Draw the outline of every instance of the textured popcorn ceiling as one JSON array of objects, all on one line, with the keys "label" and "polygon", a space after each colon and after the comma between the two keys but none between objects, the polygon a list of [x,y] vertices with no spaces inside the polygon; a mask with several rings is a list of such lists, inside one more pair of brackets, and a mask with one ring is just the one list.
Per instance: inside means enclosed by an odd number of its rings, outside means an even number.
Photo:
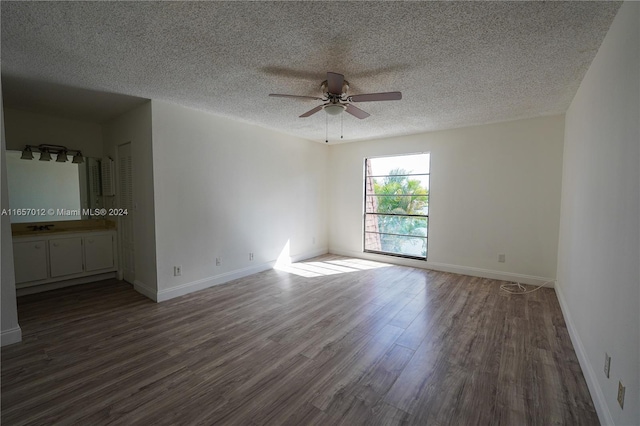
[{"label": "textured popcorn ceiling", "polygon": [[[81,110],[90,90],[175,102],[318,141],[324,141],[326,115],[322,112],[302,120],[298,115],[316,106],[317,102],[268,97],[269,92],[317,96],[327,71],[342,73],[351,84],[351,94],[402,90],[402,101],[361,103],[357,105],[372,115],[363,121],[344,114],[344,140],[369,139],[565,112],[620,5],[612,2],[249,2],[2,2],[2,80],[13,102],[32,103],[44,113],[45,105],[68,114]],[[329,117],[330,141],[340,136],[340,117]],[[60,99],[58,85],[87,89],[71,91]],[[107,116],[110,107],[104,107],[94,118]],[[112,95],[104,95],[114,104],[119,104]]]}]

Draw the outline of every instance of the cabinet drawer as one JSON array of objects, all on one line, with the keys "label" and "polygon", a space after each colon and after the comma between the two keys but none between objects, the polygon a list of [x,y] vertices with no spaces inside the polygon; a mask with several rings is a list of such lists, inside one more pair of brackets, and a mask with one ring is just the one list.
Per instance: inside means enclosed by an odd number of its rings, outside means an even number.
[{"label": "cabinet drawer", "polygon": [[91,271],[110,268],[114,267],[113,242],[113,237],[110,235],[97,235],[99,236],[84,237],[85,263],[85,271]]},{"label": "cabinet drawer", "polygon": [[29,242],[17,242],[13,244],[14,257],[15,275],[16,284],[33,281],[43,280],[48,278],[47,269],[47,248],[46,241],[33,241]]},{"label": "cabinet drawer", "polygon": [[82,237],[74,238],[52,239],[49,242],[50,264],[51,277],[58,277],[66,275],[74,274],[83,272]]}]

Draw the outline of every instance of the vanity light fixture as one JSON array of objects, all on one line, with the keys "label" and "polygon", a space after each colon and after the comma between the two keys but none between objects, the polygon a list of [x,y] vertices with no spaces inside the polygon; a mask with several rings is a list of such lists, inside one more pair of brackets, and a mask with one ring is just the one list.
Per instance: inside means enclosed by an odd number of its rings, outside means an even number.
[{"label": "vanity light fixture", "polygon": [[71,150],[64,146],[48,144],[42,144],[40,145],[26,145],[22,152],[21,159],[29,160],[33,160],[33,150],[40,152],[40,161],[51,161],[52,157],[51,154],[57,154],[56,162],[67,162],[68,160],[67,155],[72,155],[73,157],[72,163],[79,164],[84,162],[84,159],[80,150]]},{"label": "vanity light fixture", "polygon": [[28,145],[22,152],[21,159],[31,160],[35,157],[33,157],[33,153],[30,147]]},{"label": "vanity light fixture", "polygon": [[79,164],[83,163],[84,161],[83,157],[80,151],[76,151],[78,152],[73,156],[72,163]]},{"label": "vanity light fixture", "polygon": [[41,150],[41,152],[39,160],[42,161],[51,161],[52,158],[50,153],[49,151],[45,149],[46,150]]}]

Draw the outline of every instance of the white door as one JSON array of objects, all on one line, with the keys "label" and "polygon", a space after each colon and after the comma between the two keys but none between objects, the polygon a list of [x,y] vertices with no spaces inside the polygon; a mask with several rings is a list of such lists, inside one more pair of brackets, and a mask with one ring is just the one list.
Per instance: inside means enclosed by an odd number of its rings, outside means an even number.
[{"label": "white door", "polygon": [[84,271],[83,264],[82,238],[78,237],[68,238],[53,239],[49,240],[49,252],[51,277],[58,277],[68,275],[81,273]]},{"label": "white door", "polygon": [[15,278],[16,284],[27,282],[48,279],[47,264],[47,245],[46,241],[35,241],[33,242],[19,242],[13,243],[13,247],[15,271]]},{"label": "white door", "polygon": [[113,254],[114,250],[113,245],[113,235],[95,235],[84,238],[85,262],[85,271],[96,271],[96,270],[112,268],[114,265],[114,258]]},{"label": "white door", "polygon": [[119,216],[119,224],[118,228],[120,247],[120,252],[121,266],[124,280],[133,284],[135,279],[133,219],[134,212],[131,143],[126,143],[118,146],[117,158],[118,198],[118,207],[122,209],[126,209],[128,214]]}]

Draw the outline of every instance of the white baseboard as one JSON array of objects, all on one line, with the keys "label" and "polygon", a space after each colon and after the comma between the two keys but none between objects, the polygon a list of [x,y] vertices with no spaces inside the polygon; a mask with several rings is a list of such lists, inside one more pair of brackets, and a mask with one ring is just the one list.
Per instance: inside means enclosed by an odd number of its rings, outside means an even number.
[{"label": "white baseboard", "polygon": [[156,290],[150,288],[140,281],[138,280],[134,280],[134,285],[133,283],[134,290],[135,290],[155,302],[158,302],[158,298],[157,295]]},{"label": "white baseboard", "polygon": [[[158,302],[162,302],[197,291],[221,284],[271,269],[275,266],[276,260],[267,262],[249,267],[227,272],[222,274],[205,278],[187,283],[171,288],[158,291],[156,298],[150,296],[139,290],[143,294]],[[295,262],[328,253],[328,249],[324,248],[292,256],[290,261]]]},{"label": "white baseboard", "polygon": [[601,424],[604,425],[613,425],[614,423],[612,416],[605,399],[604,394],[599,384],[594,370],[586,355],[585,350],[576,328],[569,312],[568,306],[562,292],[561,286],[559,283],[555,289],[556,293],[568,331],[590,392]]},{"label": "white baseboard", "polygon": [[427,262],[426,268],[441,271],[486,278],[511,282],[518,282],[524,284],[554,288],[555,279],[522,274],[513,273],[479,268],[454,265],[432,262]]},{"label": "white baseboard", "polygon": [[161,302],[214,286],[261,272],[272,268],[275,262],[268,262],[249,267],[227,272],[222,274],[194,281],[170,288],[158,291],[157,298],[157,302]]},{"label": "white baseboard", "polygon": [[332,248],[328,251],[333,254],[370,260],[399,265],[427,269],[492,279],[511,282],[519,282],[524,284],[548,287],[553,288],[555,279],[507,272],[465,266],[426,261],[392,256],[388,256],[371,253],[359,252]]},{"label": "white baseboard", "polygon": [[327,254],[330,252],[327,248],[321,248],[323,249],[318,249],[313,251],[307,252],[301,254],[295,255],[290,258],[292,263],[293,262],[297,262],[315,257]]},{"label": "white baseboard", "polygon": [[22,338],[21,328],[19,326],[8,330],[3,330],[0,334],[0,346],[5,346],[21,342]]},{"label": "white baseboard", "polygon": [[65,280],[61,281],[44,284],[39,284],[26,287],[20,287],[16,289],[16,297],[48,291],[92,282],[104,280],[116,277],[116,272],[108,272],[104,273]]}]

